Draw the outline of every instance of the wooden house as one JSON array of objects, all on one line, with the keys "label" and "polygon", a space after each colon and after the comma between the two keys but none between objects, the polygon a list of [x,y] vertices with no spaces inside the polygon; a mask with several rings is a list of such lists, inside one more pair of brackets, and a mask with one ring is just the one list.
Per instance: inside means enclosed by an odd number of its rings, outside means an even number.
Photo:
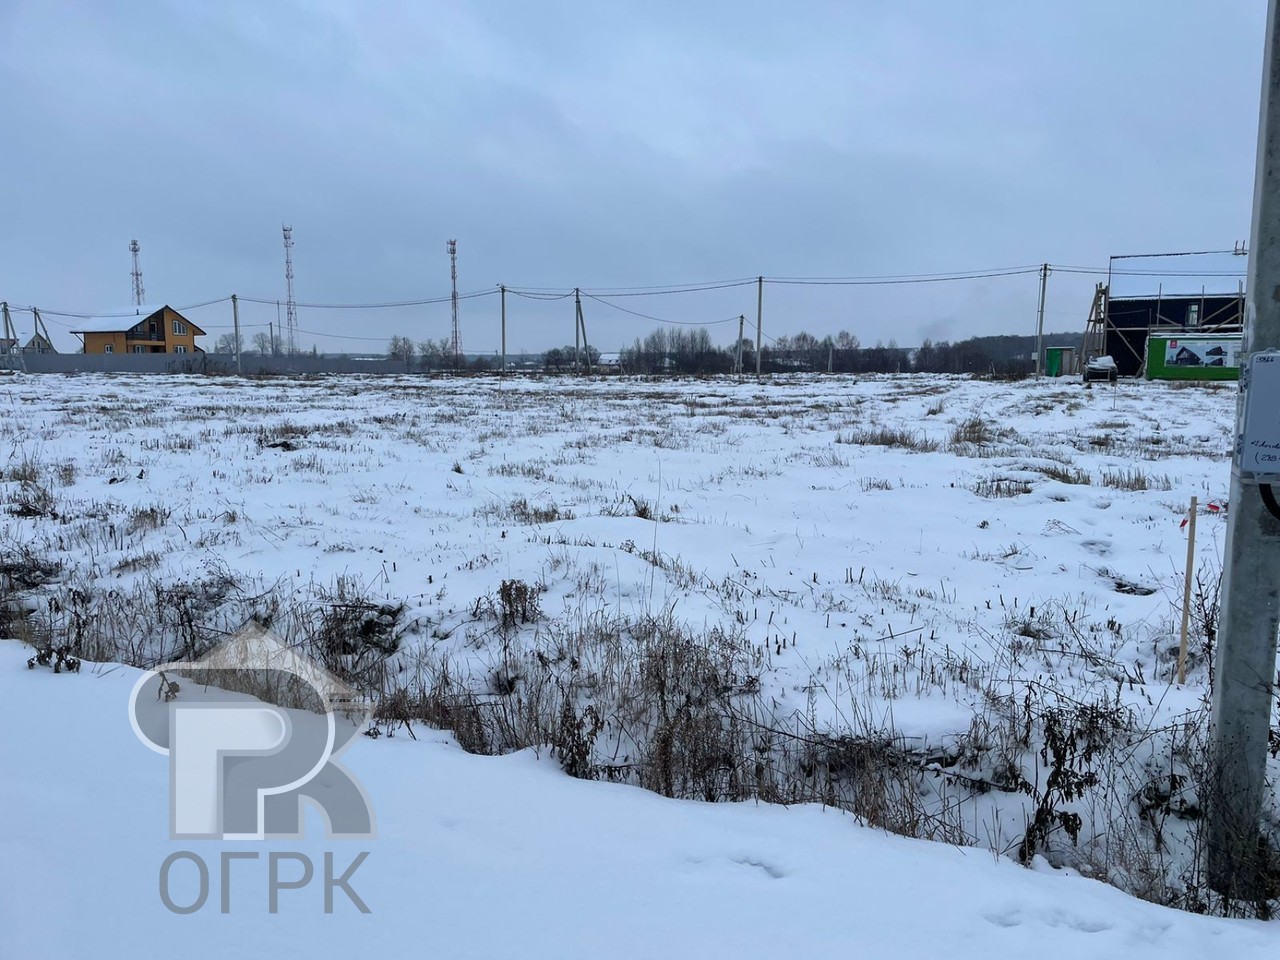
[{"label": "wooden house", "polygon": [[24,354],[51,354],[57,352],[51,341],[42,333],[36,332],[21,349]]},{"label": "wooden house", "polygon": [[203,351],[195,342],[195,338],[206,335],[204,331],[171,307],[166,305],[161,307],[135,307],[133,315],[105,316],[84,320],[71,332],[83,338],[85,354],[138,353],[194,353]]}]

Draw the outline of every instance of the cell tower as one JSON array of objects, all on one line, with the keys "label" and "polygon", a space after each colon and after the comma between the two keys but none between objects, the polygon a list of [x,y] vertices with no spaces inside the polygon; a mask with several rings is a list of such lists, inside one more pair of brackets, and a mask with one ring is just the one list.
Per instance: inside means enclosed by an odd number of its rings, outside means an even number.
[{"label": "cell tower", "polygon": [[289,354],[296,353],[297,316],[294,287],[294,279],[291,250],[293,246],[292,231],[291,226],[282,226],[285,256],[286,302],[286,349]]},{"label": "cell tower", "polygon": [[130,250],[132,254],[132,272],[133,302],[136,307],[144,304],[145,294],[139,260],[140,246],[137,240],[133,239],[130,244]]},{"label": "cell tower", "polygon": [[454,357],[454,370],[461,368],[462,349],[458,313],[457,270],[456,264],[457,256],[457,239],[449,239],[447,243],[447,248],[450,258],[451,284],[452,288],[451,297],[452,325],[452,346]]}]

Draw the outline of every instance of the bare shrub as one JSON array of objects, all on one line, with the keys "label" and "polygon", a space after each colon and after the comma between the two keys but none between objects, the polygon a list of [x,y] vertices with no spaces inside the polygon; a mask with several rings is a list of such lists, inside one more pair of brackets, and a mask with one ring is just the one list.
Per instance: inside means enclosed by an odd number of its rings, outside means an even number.
[{"label": "bare shrub", "polygon": [[871,445],[905,449],[921,452],[933,452],[939,449],[939,444],[925,435],[900,428],[882,426],[860,427],[850,431],[837,433],[835,443],[859,445]]},{"label": "bare shrub", "polygon": [[1125,468],[1117,470],[1106,469],[1101,473],[1100,482],[1102,486],[1129,491],[1141,491],[1152,490],[1167,491],[1172,489],[1172,480],[1168,475],[1158,476],[1154,474],[1148,474],[1137,468]]},{"label": "bare shrub", "polygon": [[526,498],[521,497],[511,501],[507,508],[507,515],[516,522],[523,524],[543,524],[574,519],[573,511],[559,508],[554,502],[544,505],[531,505]]},{"label": "bare shrub", "polygon": [[987,498],[1010,498],[1031,493],[1033,488],[1029,482],[1023,479],[994,476],[981,479],[975,483],[971,490],[978,495]]},{"label": "bare shrub", "polygon": [[58,517],[55,498],[48,488],[38,482],[30,480],[23,480],[12,493],[9,504],[9,512],[14,516],[26,518],[47,517],[53,519]]},{"label": "bare shrub", "polygon": [[532,622],[540,616],[538,589],[519,579],[506,579],[501,582],[498,593],[501,623],[504,630],[509,630],[519,625]]},{"label": "bare shrub", "polygon": [[1034,469],[1041,473],[1048,478],[1065,484],[1078,485],[1090,485],[1092,481],[1091,475],[1086,471],[1067,464],[1036,465]]},{"label": "bare shrub", "polygon": [[989,445],[997,440],[997,434],[988,421],[978,416],[974,416],[963,421],[954,427],[951,434],[951,442],[952,446],[966,444],[976,446]]},{"label": "bare shrub", "polygon": [[71,654],[71,648],[67,645],[55,647],[46,644],[38,646],[37,653],[28,659],[27,663],[28,669],[34,669],[37,665],[51,667],[54,673],[60,673],[64,671],[78,673],[81,666],[81,661]]},{"label": "bare shrub", "polygon": [[44,474],[44,467],[38,459],[28,456],[24,456],[4,471],[4,479],[21,483],[40,483]]},{"label": "bare shrub", "polygon": [[40,587],[54,580],[61,574],[63,567],[61,561],[41,556],[28,544],[10,543],[0,547],[0,591],[5,595]]},{"label": "bare shrub", "polygon": [[163,504],[159,503],[144,507],[138,507],[131,510],[128,517],[127,529],[130,534],[161,528],[167,524],[172,513],[171,509]]}]

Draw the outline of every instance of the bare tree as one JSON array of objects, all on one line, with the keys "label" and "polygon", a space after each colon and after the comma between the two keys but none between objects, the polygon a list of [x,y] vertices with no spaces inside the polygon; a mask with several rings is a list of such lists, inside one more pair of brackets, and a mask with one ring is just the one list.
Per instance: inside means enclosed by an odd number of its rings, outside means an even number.
[{"label": "bare tree", "polygon": [[235,354],[238,352],[243,352],[243,337],[241,336],[238,342],[236,333],[226,333],[219,336],[215,343],[214,352],[220,354]]},{"label": "bare tree", "polygon": [[429,370],[439,370],[452,368],[454,361],[451,338],[442,338],[438,341],[428,340],[422,341],[418,346],[419,355],[422,359],[424,367]]},{"label": "bare tree", "polygon": [[407,371],[411,366],[416,350],[415,343],[408,337],[394,334],[390,339],[388,347],[388,358],[403,360]]}]

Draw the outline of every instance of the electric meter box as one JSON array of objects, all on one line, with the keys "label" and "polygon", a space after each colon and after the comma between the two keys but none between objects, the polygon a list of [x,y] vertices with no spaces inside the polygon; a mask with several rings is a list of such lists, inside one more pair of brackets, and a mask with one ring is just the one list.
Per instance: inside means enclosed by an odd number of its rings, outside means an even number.
[{"label": "electric meter box", "polygon": [[1262,484],[1280,483],[1280,351],[1273,350],[1250,355],[1242,380],[1242,389],[1244,393],[1244,411],[1239,442],[1239,473],[1241,481]]}]

